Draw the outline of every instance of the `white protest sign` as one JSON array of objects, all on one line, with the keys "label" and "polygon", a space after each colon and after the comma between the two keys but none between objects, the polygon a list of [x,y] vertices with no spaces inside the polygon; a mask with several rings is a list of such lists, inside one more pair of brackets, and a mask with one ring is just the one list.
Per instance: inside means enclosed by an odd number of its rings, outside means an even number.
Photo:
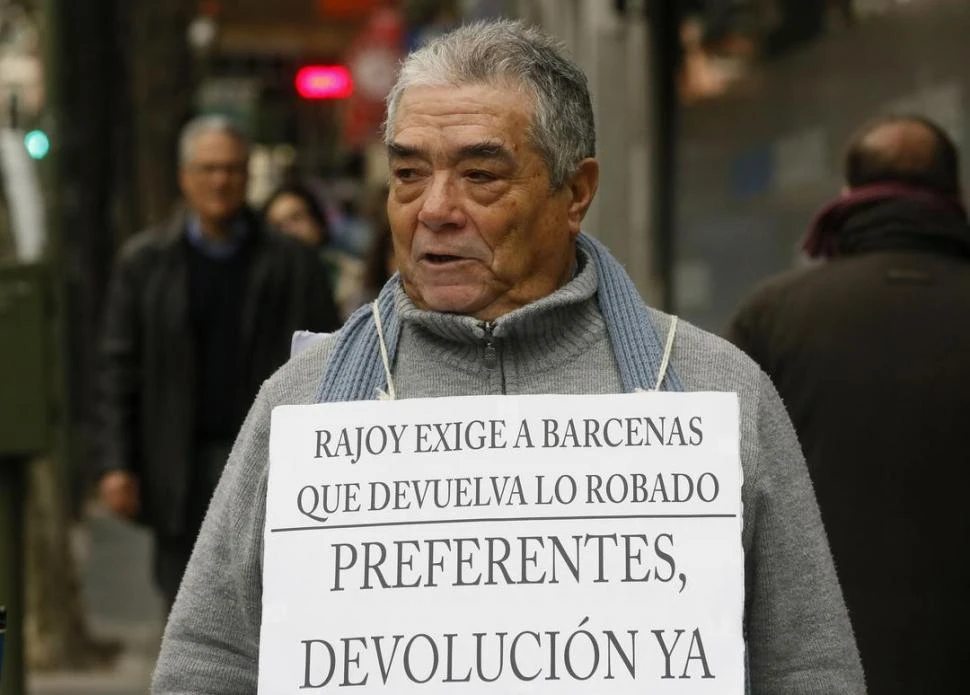
[{"label": "white protest sign", "polygon": [[742,695],[744,682],[743,593],[738,400],[733,393],[640,393],[578,396],[484,396],[278,407],[273,411],[265,534],[263,602],[258,691],[264,695],[314,692],[437,693],[708,693]]}]

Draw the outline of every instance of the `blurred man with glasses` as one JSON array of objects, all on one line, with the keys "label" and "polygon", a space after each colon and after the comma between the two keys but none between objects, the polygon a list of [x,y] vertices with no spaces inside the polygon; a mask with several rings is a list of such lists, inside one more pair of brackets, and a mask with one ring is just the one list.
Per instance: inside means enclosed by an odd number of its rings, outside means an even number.
[{"label": "blurred man with glasses", "polygon": [[297,330],[328,331],[337,328],[337,316],[324,268],[307,248],[281,235],[266,233],[246,203],[249,143],[244,133],[230,120],[220,116],[202,116],[185,125],[179,144],[179,183],[185,204],[168,220],[130,238],[118,255],[107,298],[101,343],[97,426],[99,493],[102,503],[116,515],[145,522],[155,532],[155,579],[167,604],[171,608],[209,501],[247,408],[264,380],[287,359],[292,333]]}]

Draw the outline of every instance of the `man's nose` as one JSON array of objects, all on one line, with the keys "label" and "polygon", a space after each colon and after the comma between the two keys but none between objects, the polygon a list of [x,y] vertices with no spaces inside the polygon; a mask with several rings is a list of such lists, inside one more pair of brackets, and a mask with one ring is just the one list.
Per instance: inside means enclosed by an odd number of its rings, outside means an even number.
[{"label": "man's nose", "polygon": [[444,172],[436,172],[432,177],[424,196],[418,215],[418,221],[433,232],[464,226],[465,216],[461,205],[460,194],[457,184],[450,175]]},{"label": "man's nose", "polygon": [[218,188],[223,188],[230,184],[233,177],[231,173],[225,169],[218,169],[213,174],[211,181],[214,186]]}]

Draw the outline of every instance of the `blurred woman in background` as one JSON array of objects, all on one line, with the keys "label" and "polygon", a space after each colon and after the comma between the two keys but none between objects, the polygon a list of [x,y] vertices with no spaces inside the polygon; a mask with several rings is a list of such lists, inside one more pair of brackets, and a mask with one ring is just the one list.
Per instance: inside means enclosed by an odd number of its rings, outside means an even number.
[{"label": "blurred woman in background", "polygon": [[363,262],[350,254],[332,247],[330,226],[319,202],[310,189],[298,183],[288,183],[278,188],[267,200],[264,206],[264,218],[269,226],[310,246],[318,249],[321,260],[326,266],[330,279],[332,292],[342,320],[346,320],[356,305],[363,279]]}]

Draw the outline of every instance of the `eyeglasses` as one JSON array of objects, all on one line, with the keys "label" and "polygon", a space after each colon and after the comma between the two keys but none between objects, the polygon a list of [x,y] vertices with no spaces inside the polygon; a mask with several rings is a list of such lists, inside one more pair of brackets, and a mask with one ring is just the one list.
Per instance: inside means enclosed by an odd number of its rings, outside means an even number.
[{"label": "eyeglasses", "polygon": [[212,176],[216,174],[223,173],[229,176],[239,176],[244,175],[247,171],[247,166],[245,162],[231,162],[227,163],[205,162],[195,162],[190,164],[186,167],[190,172],[204,176]]}]

